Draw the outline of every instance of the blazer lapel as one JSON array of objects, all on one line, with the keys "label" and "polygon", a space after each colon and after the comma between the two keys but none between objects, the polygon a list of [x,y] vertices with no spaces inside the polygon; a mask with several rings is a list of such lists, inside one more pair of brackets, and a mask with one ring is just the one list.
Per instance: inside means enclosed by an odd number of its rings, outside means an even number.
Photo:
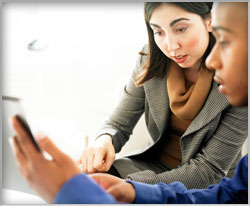
[{"label": "blazer lapel", "polygon": [[227,107],[230,106],[230,105],[224,94],[219,93],[217,84],[214,81],[213,84],[212,89],[202,109],[189,126],[185,133],[184,132],[183,136],[187,136],[189,134],[198,130],[203,127],[207,124],[213,119],[214,119],[216,115],[222,111]]},{"label": "blazer lapel", "polygon": [[152,116],[160,133],[160,137],[162,135],[168,123],[168,116],[169,118],[171,112],[169,106],[169,100],[167,91],[166,78],[166,77],[162,79],[156,78],[154,78],[149,81],[145,83],[144,87],[146,96],[149,106],[149,112]]},{"label": "blazer lapel", "polygon": [[[161,136],[164,132],[165,128],[168,123],[171,112],[169,105],[169,99],[167,89],[166,80],[166,76],[164,79],[154,78],[146,82],[144,86],[146,96],[149,107],[149,112],[152,116],[158,129]],[[203,127],[211,121],[217,115],[227,107],[231,106],[230,105],[225,95],[219,93],[217,83],[213,82],[212,88],[206,101],[202,109],[189,126],[183,135],[183,137],[188,135],[198,130]]]}]

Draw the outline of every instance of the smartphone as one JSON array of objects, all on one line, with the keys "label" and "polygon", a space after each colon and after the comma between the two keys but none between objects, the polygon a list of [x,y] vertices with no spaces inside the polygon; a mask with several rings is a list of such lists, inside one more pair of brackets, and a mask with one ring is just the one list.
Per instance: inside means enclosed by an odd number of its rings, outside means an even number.
[{"label": "smartphone", "polygon": [[42,152],[40,147],[36,140],[35,139],[28,124],[26,120],[22,115],[18,114],[14,116],[18,119],[18,120],[27,133],[28,133],[31,140],[36,148],[39,152]]}]

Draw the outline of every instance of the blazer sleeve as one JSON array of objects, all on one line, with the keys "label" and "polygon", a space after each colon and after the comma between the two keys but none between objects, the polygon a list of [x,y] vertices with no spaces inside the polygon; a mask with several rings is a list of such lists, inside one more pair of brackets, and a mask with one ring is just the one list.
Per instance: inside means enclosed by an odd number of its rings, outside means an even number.
[{"label": "blazer sleeve", "polygon": [[[202,146],[197,146],[197,153],[186,163],[172,170],[157,174],[150,170],[147,170],[131,174],[126,179],[152,184],[155,184],[160,182],[169,183],[179,181],[183,183],[188,189],[195,188],[206,188],[208,185],[217,183],[229,172],[230,168],[235,168],[232,163],[237,162],[237,157],[241,156],[242,145],[247,137],[248,108],[247,106],[238,108],[230,106],[227,110],[222,113],[220,118],[215,119],[211,121],[217,121],[217,123],[210,122],[206,127],[217,127],[209,140],[203,142]],[[196,137],[191,135],[185,140],[192,144],[191,139],[187,139]],[[199,135],[207,135],[207,133],[203,133],[202,128]]]},{"label": "blazer sleeve", "polygon": [[[113,145],[117,154],[121,150],[122,146],[128,141],[131,134],[136,124],[141,116],[144,112],[145,99],[145,95],[143,86],[136,87],[134,83],[135,82],[134,78],[138,73],[141,69],[141,65],[146,59],[146,55],[139,55],[136,66],[132,74],[129,82],[124,88],[122,97],[118,105],[105,123],[99,132],[97,138],[103,135],[103,134],[107,134],[111,136]],[[141,51],[145,51],[147,49],[146,45]]]}]

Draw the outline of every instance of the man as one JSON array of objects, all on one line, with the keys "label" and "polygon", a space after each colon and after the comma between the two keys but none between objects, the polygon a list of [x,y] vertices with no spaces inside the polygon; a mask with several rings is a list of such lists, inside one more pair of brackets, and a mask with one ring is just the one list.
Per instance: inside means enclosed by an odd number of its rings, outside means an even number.
[{"label": "man", "polygon": [[[37,136],[41,148],[52,156],[52,160],[46,160],[42,154],[37,151],[16,118],[12,118],[12,122],[17,134],[12,140],[16,158],[20,171],[24,177],[38,194],[48,202],[61,203],[117,203],[116,201],[135,203],[248,203],[248,155],[242,158],[237,166],[233,179],[223,178],[219,184],[212,185],[207,189],[197,189],[187,190],[182,183],[176,182],[169,184],[160,183],[155,185],[151,185],[130,181],[125,181],[113,176],[106,174],[96,174],[89,176],[82,174],[78,167],[71,158],[64,154],[45,136],[41,134]],[[232,105],[237,106],[248,105],[248,16],[248,4],[243,2],[227,2],[225,3],[216,3],[213,8],[212,19],[213,32],[216,38],[216,43],[206,62],[207,67],[216,70],[214,79],[219,83],[219,91],[225,94]]]}]

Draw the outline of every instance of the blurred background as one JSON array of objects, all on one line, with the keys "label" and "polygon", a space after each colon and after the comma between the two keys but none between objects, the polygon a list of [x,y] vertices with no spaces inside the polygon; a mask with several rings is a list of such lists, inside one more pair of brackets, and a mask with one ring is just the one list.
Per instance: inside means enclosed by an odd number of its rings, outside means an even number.
[{"label": "blurred background", "polygon": [[[2,85],[2,94],[9,96],[20,98],[27,119],[34,133],[42,131],[52,138],[61,149],[75,159],[79,158],[84,144],[83,138],[86,134],[93,138],[118,102],[123,88],[129,79],[132,71],[135,67],[139,51],[147,41],[147,36],[143,13],[143,3],[78,3],[10,3],[3,3],[2,10],[3,22],[2,26],[3,32],[2,48],[3,54]],[[121,156],[135,150],[140,146],[150,144],[151,140],[144,124],[144,118],[141,119],[135,129],[130,141],[117,157]]]}]

